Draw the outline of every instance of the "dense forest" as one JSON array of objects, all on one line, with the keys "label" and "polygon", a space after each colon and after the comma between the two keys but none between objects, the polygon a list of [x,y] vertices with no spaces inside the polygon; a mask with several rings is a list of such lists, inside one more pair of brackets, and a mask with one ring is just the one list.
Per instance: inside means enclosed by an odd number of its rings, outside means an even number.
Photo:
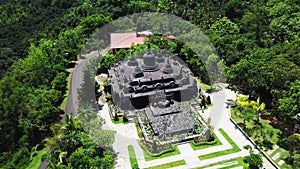
[{"label": "dense forest", "polygon": [[[88,168],[98,167],[110,169],[113,164],[113,156],[111,152],[102,149],[84,132],[79,120],[71,116],[64,116],[64,122],[60,122],[64,112],[60,106],[66,95],[68,73],[67,69],[71,67],[70,62],[79,59],[79,52],[91,34],[109,22],[120,17],[139,12],[158,12],[172,14],[187,20],[196,25],[209,37],[222,61],[226,72],[226,79],[232,89],[239,91],[254,98],[260,97],[266,104],[271,115],[291,126],[297,125],[297,121],[293,117],[300,112],[300,21],[300,0],[252,0],[248,1],[230,0],[200,1],[182,0],[178,1],[166,0],[139,0],[127,1],[115,0],[111,1],[105,0],[11,0],[0,2],[0,53],[0,120],[0,168],[26,168],[30,162],[32,153],[37,150],[50,145],[53,151],[43,158],[49,160],[51,168],[83,167]],[[195,55],[189,47],[176,41],[171,46],[159,39],[154,39],[153,43],[162,48],[173,48],[179,53],[181,58],[194,67],[194,73],[200,76],[202,81],[209,83],[206,71],[201,63],[196,63]],[[108,57],[103,60],[106,66],[116,62],[127,54],[123,50],[116,59]],[[96,111],[92,108],[83,105],[81,111]],[[288,139],[292,133],[287,133],[284,137]],[[296,146],[296,151],[300,151]]]}]

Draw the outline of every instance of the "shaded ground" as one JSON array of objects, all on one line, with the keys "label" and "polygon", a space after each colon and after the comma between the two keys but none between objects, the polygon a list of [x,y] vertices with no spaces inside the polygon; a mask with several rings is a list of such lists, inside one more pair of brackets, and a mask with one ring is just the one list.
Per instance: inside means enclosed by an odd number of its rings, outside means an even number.
[{"label": "shaded ground", "polygon": [[279,129],[284,133],[288,135],[295,133],[297,131],[297,127],[293,125],[289,124],[285,122],[283,122],[270,115],[266,115],[262,116],[262,119],[267,120],[268,120],[270,125],[271,125],[275,128],[278,128]]}]

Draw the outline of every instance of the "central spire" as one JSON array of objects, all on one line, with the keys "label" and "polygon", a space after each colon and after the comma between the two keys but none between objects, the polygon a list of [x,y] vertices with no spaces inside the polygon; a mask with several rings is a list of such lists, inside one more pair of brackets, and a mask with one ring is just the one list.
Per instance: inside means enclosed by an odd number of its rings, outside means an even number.
[{"label": "central spire", "polygon": [[142,65],[143,71],[147,72],[151,72],[159,70],[159,67],[157,63],[156,64],[155,56],[152,52],[151,50],[150,43],[148,43],[148,49],[147,54],[146,52],[143,56],[143,63]]},{"label": "central spire", "polygon": [[151,50],[150,43],[148,43],[148,53],[146,54],[151,54]]}]

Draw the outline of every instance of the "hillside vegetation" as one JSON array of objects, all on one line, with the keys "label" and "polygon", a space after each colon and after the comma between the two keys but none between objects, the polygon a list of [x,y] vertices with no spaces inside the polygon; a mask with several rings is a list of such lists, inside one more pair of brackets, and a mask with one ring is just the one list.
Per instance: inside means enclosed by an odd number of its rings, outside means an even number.
[{"label": "hillside vegetation", "polygon": [[[71,119],[58,127],[57,123],[62,119],[60,115],[64,113],[59,107],[64,98],[66,90],[69,62],[78,59],[80,50],[91,34],[104,25],[117,18],[130,14],[149,11],[173,14],[187,20],[196,25],[209,37],[222,61],[221,63],[225,68],[227,81],[232,89],[237,90],[256,99],[260,97],[273,117],[293,128],[297,122],[293,117],[300,112],[300,40],[299,36],[300,22],[299,1],[289,0],[242,1],[236,0],[204,1],[142,0],[43,0],[11,0],[0,2],[0,78],[0,154],[0,168],[24,168],[30,164],[31,158],[36,146],[39,150],[46,146],[45,139],[48,145],[55,146],[51,157],[42,157],[50,160],[51,168],[65,168],[69,165],[74,167],[83,166],[89,168],[101,163],[102,168],[112,167],[113,163],[113,158],[112,154],[101,149],[91,141],[74,118],[66,116]],[[192,66],[192,70],[204,83],[209,83],[208,75],[203,65],[188,46],[176,41],[170,47],[175,47],[181,58]],[[107,65],[114,63],[126,55],[126,51],[122,51],[116,59],[105,58]],[[299,168],[299,156],[294,156],[294,166]],[[287,133],[281,137],[288,139],[294,133]],[[212,55],[209,64],[214,65],[216,60]],[[162,39],[153,43],[160,47]],[[61,139],[54,139],[63,135],[64,147]],[[70,130],[63,130],[63,126],[69,126]],[[57,144],[52,144],[48,141],[57,142]],[[297,152],[299,148],[292,147]]]}]

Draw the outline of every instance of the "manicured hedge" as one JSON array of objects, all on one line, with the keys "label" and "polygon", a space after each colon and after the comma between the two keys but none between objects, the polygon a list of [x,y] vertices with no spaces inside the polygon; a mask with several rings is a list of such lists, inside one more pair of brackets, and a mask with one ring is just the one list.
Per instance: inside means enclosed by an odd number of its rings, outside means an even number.
[{"label": "manicured hedge", "polygon": [[206,145],[213,145],[217,143],[218,141],[217,137],[213,134],[212,136],[214,137],[214,141],[208,142],[195,142],[195,141],[194,139],[191,143],[195,146]]},{"label": "manicured hedge", "polygon": [[150,153],[152,152],[148,151],[148,148],[141,142],[139,142],[139,144],[144,151],[149,155],[153,157],[157,157],[162,155],[166,153],[172,152],[176,151],[175,150],[174,146],[173,146],[169,149],[164,150],[159,153]]}]

